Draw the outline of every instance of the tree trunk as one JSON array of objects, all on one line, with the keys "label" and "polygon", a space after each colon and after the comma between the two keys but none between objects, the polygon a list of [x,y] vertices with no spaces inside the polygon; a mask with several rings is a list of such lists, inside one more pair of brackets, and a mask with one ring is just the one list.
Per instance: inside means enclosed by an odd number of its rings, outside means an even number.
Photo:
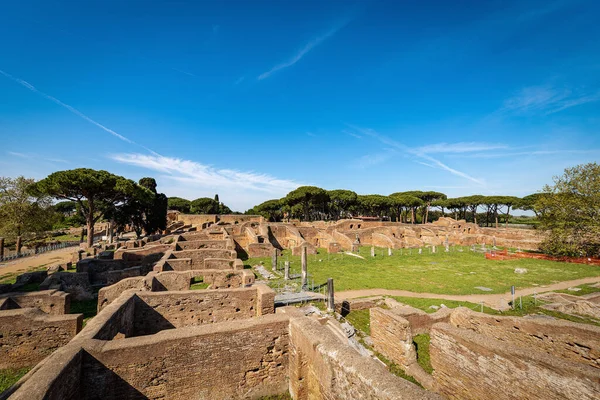
[{"label": "tree trunk", "polygon": [[93,246],[94,234],[94,222],[92,217],[89,217],[87,221],[87,247],[89,248]]},{"label": "tree trunk", "polygon": [[427,204],[425,208],[425,218],[423,222],[423,224],[426,224],[428,222],[428,218],[429,204]]},{"label": "tree trunk", "polygon": [[411,224],[414,224],[415,215],[414,208],[411,208]]},{"label": "tree trunk", "polygon": [[510,209],[510,205],[507,209],[507,211],[506,215],[507,215],[505,223],[505,228],[507,228],[510,215],[509,216]]}]

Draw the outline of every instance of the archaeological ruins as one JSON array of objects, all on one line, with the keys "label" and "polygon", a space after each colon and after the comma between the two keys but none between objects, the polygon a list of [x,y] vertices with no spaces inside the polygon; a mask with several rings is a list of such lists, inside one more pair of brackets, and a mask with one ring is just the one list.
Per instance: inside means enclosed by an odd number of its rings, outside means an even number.
[{"label": "archaeological ruins", "polygon": [[[535,230],[482,228],[475,224],[443,217],[431,224],[417,225],[356,219],[333,222],[307,222],[269,223],[259,216],[237,215],[188,215],[170,211],[168,229],[161,235],[102,244],[93,249],[82,248],[73,254],[72,263],[46,271],[22,274],[15,284],[0,285],[0,368],[33,367],[18,383],[0,395],[0,399],[259,399],[271,396],[298,399],[472,399],[495,398],[600,399],[600,327],[539,316],[517,317],[488,315],[464,308],[442,308],[431,315],[388,298],[364,299],[327,304],[338,316],[312,307],[276,306],[276,292],[260,280],[241,260],[250,257],[269,257],[276,261],[282,249],[303,257],[303,274],[307,256],[325,248],[327,253],[354,252],[361,245],[387,249],[426,248],[442,251],[450,246],[494,246],[535,251],[543,238]],[[419,386],[394,374],[340,324],[339,314],[369,308],[372,348],[418,382]],[[575,299],[568,295],[550,294],[557,307],[588,307],[594,316],[600,306],[600,294]],[[431,375],[417,363],[413,336],[425,333],[430,336]],[[97,298],[97,315],[83,323],[83,314],[69,314],[71,301]],[[24,284],[39,283],[39,291],[21,292]]]}]

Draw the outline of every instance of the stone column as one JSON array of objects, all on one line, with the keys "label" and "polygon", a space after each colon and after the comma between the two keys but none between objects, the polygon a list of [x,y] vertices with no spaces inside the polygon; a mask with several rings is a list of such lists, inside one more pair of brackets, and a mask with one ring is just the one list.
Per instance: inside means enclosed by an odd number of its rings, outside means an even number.
[{"label": "stone column", "polygon": [[388,256],[392,256],[392,250],[389,246],[388,249]]},{"label": "stone column", "polygon": [[432,253],[436,253],[436,246],[434,245],[432,245]]},{"label": "stone column", "polygon": [[275,248],[273,249],[272,258],[272,270],[274,273],[277,269],[277,266],[278,252],[277,248]]},{"label": "stone column", "polygon": [[375,249],[373,245],[371,248],[371,257],[375,257]]},{"label": "stone column", "polygon": [[4,238],[2,237],[0,237],[0,260],[3,259],[4,255]]},{"label": "stone column", "polygon": [[113,220],[111,219],[109,223],[108,232],[108,243],[113,243],[114,237]]},{"label": "stone column", "polygon": [[335,311],[334,296],[334,287],[333,278],[328,278],[327,283],[328,292],[327,303],[327,312],[331,312]]},{"label": "stone column", "polygon": [[17,256],[20,256],[21,252],[22,244],[22,240],[21,236],[18,236],[16,240],[16,246]]},{"label": "stone column", "polygon": [[285,261],[284,264],[284,278],[285,280],[289,280],[290,278],[289,271],[290,273],[290,263],[289,261]]},{"label": "stone column", "polygon": [[301,258],[302,278],[302,288],[303,290],[307,288],[308,279],[307,268],[307,247],[303,246],[301,250]]}]

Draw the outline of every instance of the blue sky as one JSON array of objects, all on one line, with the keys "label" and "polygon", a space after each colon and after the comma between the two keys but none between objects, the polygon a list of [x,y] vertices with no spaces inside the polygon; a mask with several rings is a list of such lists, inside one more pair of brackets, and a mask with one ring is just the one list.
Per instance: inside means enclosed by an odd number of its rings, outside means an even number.
[{"label": "blue sky", "polygon": [[82,167],[104,169],[134,179],[153,175],[166,195],[194,198],[219,194],[221,200],[240,212],[267,199],[278,198],[299,185],[308,184],[330,189],[347,188],[363,194],[418,190],[439,190],[451,196],[474,194],[526,195],[537,191],[567,167],[600,159],[600,1],[168,1],[36,1],[0,2],[0,175],[42,178],[53,171]]}]

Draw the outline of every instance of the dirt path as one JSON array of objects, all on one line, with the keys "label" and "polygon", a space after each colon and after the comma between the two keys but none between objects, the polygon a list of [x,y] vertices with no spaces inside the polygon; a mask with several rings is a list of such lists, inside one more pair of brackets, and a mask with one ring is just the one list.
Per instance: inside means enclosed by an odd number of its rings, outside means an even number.
[{"label": "dirt path", "polygon": [[48,252],[38,255],[19,259],[7,262],[0,263],[0,276],[13,273],[22,272],[42,266],[49,266],[55,264],[65,263],[72,260],[72,254],[78,247],[67,247],[69,248],[60,249]]},{"label": "dirt path", "polygon": [[[511,293],[499,294],[481,294],[459,295],[453,295],[426,293],[419,293],[402,290],[374,289],[363,289],[359,290],[340,291],[335,293],[336,300],[339,299],[343,300],[361,297],[384,295],[389,296],[397,296],[419,298],[424,298],[443,299],[476,303],[484,302],[486,306],[497,309],[512,299]],[[586,284],[600,282],[600,276],[561,282],[554,284],[521,289],[516,291],[516,296],[526,296],[535,293],[539,294],[552,291],[566,289],[570,287]]]}]

